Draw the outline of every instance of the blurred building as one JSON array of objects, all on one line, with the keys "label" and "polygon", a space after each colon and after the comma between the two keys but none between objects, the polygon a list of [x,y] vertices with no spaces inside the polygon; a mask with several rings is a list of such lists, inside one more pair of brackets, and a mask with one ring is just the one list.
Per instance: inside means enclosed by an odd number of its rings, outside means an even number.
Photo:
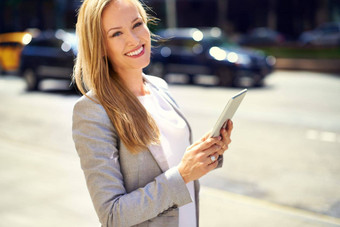
[{"label": "blurred building", "polygon": [[53,29],[60,28],[73,28],[76,22],[76,10],[80,7],[81,1],[79,0],[0,0],[0,33],[8,32],[23,31],[28,28],[37,28],[43,30]]},{"label": "blurred building", "polygon": [[[306,30],[312,29],[325,22],[330,21],[340,21],[340,0],[143,0],[155,11],[155,16],[161,19],[160,27],[173,26],[184,27],[199,26],[197,27],[210,26],[218,26],[231,33],[244,33],[255,27],[268,27],[278,31],[290,37],[295,38],[302,32]],[[38,28],[42,30],[60,28],[74,28],[76,21],[76,11],[81,4],[81,0],[0,0],[0,33],[15,31],[22,31],[28,28]]]},{"label": "blurred building", "polygon": [[[303,31],[312,29],[323,23],[330,21],[340,21],[340,0],[176,0],[177,18],[177,27],[202,26],[219,26],[228,32],[237,33],[244,33],[256,27],[267,27],[280,32],[295,39]],[[148,4],[156,7],[157,16],[166,17],[165,1],[170,0],[147,0]]]}]

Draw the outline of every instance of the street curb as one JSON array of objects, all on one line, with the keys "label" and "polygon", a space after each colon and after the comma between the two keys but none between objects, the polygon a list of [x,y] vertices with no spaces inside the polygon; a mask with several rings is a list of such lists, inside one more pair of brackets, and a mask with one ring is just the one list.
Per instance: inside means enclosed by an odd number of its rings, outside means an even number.
[{"label": "street curb", "polygon": [[340,59],[305,59],[283,58],[278,58],[276,63],[275,66],[276,69],[289,70],[306,70],[323,72],[327,72],[340,73]]},{"label": "street curb", "polygon": [[278,212],[287,216],[293,216],[320,222],[327,224],[338,225],[340,226],[340,218],[333,217],[309,211],[296,208],[278,204],[267,201],[246,196],[229,192],[227,191],[217,189],[205,186],[201,186],[201,194],[202,194],[208,197],[214,197],[218,198],[222,200],[225,199],[253,207],[256,207],[260,209],[269,210],[274,212]]}]

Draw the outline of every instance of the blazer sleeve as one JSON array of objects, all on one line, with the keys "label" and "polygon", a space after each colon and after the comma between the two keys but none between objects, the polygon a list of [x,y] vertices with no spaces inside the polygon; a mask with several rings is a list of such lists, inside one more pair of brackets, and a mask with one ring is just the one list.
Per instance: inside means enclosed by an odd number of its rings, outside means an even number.
[{"label": "blazer sleeve", "polygon": [[111,122],[102,106],[94,102],[86,97],[82,97],[74,106],[72,131],[74,143],[79,156],[81,164],[86,180],[87,185],[91,198],[100,221],[103,226],[130,226],[138,224],[163,214],[168,211],[191,202],[191,198],[184,182],[176,167],[171,168],[143,187],[128,193],[124,187],[124,179],[120,168],[118,147],[119,139]]}]

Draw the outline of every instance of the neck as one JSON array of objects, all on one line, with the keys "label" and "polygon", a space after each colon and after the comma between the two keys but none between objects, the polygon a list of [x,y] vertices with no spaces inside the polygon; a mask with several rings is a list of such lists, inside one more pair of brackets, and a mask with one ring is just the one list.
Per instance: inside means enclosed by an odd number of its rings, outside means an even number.
[{"label": "neck", "polygon": [[147,94],[149,94],[149,92],[144,85],[143,73],[142,70],[131,71],[129,72],[119,73],[119,74],[121,78],[130,91],[136,96],[143,96]]}]

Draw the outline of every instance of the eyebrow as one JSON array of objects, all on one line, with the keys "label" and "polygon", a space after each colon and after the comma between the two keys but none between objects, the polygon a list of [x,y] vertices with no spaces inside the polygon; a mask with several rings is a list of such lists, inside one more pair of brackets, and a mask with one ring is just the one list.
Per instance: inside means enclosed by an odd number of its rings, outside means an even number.
[{"label": "eyebrow", "polygon": [[[107,34],[112,30],[120,29],[123,27],[120,26],[118,27],[114,27],[110,28],[107,32]],[[131,24],[132,24],[139,19],[141,18],[139,17],[135,18],[134,20],[132,20]]]}]

